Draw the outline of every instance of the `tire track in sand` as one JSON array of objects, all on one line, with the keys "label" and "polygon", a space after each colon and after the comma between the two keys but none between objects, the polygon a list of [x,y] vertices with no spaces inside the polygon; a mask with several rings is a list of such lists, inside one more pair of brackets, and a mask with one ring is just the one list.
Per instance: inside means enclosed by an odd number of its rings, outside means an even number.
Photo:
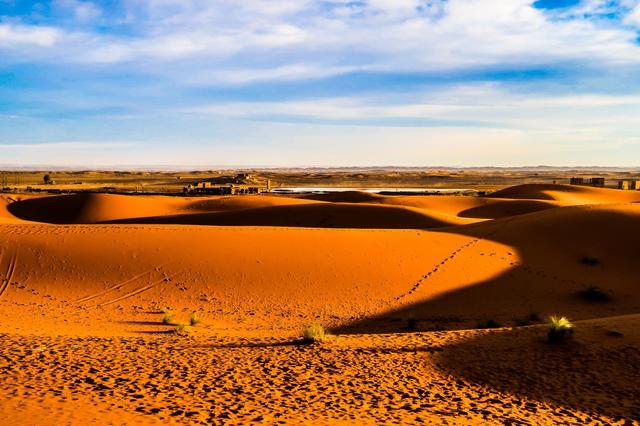
[{"label": "tire track in sand", "polygon": [[169,282],[176,277],[184,273],[185,272],[179,272],[171,276],[165,275],[163,278],[152,283],[132,291],[124,295],[112,300],[102,303],[95,305],[97,307],[101,307],[109,305],[120,301],[136,295],[149,290],[164,282]]},{"label": "tire track in sand", "polygon": [[[5,280],[3,277],[2,280],[0,282],[0,297],[1,297],[5,290]],[[2,264],[3,254],[4,256],[4,251],[0,251],[0,265]]]},{"label": "tire track in sand", "polygon": [[124,286],[154,272],[160,272],[160,267],[156,267],[156,268],[148,270],[122,282],[112,286],[102,291],[82,298],[77,300],[76,303],[80,303],[88,301],[102,296],[114,290],[118,290]]},{"label": "tire track in sand", "polygon": [[16,250],[10,260],[7,271],[4,278],[3,277],[2,282],[0,285],[0,298],[5,293],[12,279],[15,272],[17,261],[17,250]]}]

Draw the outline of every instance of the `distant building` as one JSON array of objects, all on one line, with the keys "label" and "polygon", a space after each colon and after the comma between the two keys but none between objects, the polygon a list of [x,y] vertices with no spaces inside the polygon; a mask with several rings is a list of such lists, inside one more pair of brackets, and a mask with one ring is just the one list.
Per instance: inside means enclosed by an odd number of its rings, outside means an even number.
[{"label": "distant building", "polygon": [[605,178],[600,177],[596,177],[594,178],[590,178],[588,181],[588,185],[596,187],[604,187],[605,185]]},{"label": "distant building", "polygon": [[573,185],[584,185],[584,178],[580,177],[571,177],[570,180],[570,184]]},{"label": "distant building", "polygon": [[625,190],[640,190],[640,180],[636,180],[627,179],[623,180],[618,181],[618,189]]},{"label": "distant building", "polygon": [[191,193],[217,195],[235,195],[258,194],[270,191],[270,181],[267,181],[266,186],[262,184],[251,182],[249,181],[250,177],[248,174],[240,174],[232,178],[224,177],[196,182],[183,187],[183,193]]},{"label": "distant building", "polygon": [[570,177],[570,185],[580,185],[596,187],[605,187],[605,178],[601,177],[584,178],[580,177]]}]

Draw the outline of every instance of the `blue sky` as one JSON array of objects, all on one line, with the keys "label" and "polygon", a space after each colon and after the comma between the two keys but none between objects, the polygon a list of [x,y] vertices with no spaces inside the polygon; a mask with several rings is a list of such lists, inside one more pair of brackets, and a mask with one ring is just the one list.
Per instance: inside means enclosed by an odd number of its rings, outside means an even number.
[{"label": "blue sky", "polygon": [[74,166],[78,167],[166,165],[187,166],[398,166],[567,165],[634,166],[640,155],[640,0],[371,0],[365,1],[259,0],[230,2],[221,0],[58,0],[44,1],[0,0],[0,164]]}]

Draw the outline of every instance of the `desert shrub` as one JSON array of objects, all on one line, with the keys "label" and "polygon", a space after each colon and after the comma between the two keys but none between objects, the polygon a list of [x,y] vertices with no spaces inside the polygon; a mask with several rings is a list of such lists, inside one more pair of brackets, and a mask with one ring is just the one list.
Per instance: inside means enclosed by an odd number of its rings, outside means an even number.
[{"label": "desert shrub", "polygon": [[200,317],[199,316],[196,312],[193,312],[190,317],[190,318],[189,322],[191,326],[194,326],[200,323],[201,321]]},{"label": "desert shrub", "polygon": [[186,336],[190,334],[191,328],[192,327],[187,324],[177,324],[174,329],[174,333],[179,336]]},{"label": "desert shrub", "polygon": [[607,330],[607,335],[615,337],[623,337],[624,335],[621,331],[615,328],[614,328]]},{"label": "desert shrub", "polygon": [[580,296],[586,300],[591,301],[597,302],[601,302],[608,301],[610,298],[608,294],[603,290],[599,287],[595,285],[588,285],[580,292]]},{"label": "desert shrub", "polygon": [[514,323],[518,326],[527,326],[533,324],[535,324],[541,322],[541,319],[537,313],[532,313],[527,316],[522,318],[517,318]]},{"label": "desert shrub", "polygon": [[311,324],[304,328],[303,333],[303,339],[305,342],[312,343],[319,342],[325,340],[327,336],[324,329],[321,325],[317,324]]},{"label": "desert shrub", "polygon": [[169,311],[165,311],[162,319],[162,323],[166,325],[171,325],[173,322],[173,313]]},{"label": "desert shrub", "polygon": [[551,343],[561,343],[569,339],[573,334],[574,326],[567,317],[550,316],[548,320],[548,341]]},{"label": "desert shrub", "polygon": [[479,322],[477,328],[486,329],[493,328],[497,328],[502,327],[500,323],[492,319],[490,319],[486,321]]},{"label": "desert shrub", "polygon": [[592,266],[598,265],[600,262],[598,258],[591,256],[585,256],[581,259],[581,263]]}]

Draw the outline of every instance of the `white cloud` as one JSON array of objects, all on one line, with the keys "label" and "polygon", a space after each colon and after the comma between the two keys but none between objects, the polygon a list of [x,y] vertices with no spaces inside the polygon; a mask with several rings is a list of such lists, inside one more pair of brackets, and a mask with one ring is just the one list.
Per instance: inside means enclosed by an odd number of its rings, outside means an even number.
[{"label": "white cloud", "polygon": [[544,121],[562,123],[568,115],[573,118],[566,124],[573,122],[587,123],[602,117],[603,110],[623,109],[615,114],[604,117],[608,121],[618,118],[631,118],[640,112],[640,95],[611,95],[591,94],[556,96],[511,93],[494,84],[461,86],[435,90],[425,93],[414,93],[399,99],[387,95],[378,97],[344,97],[286,101],[258,102],[224,102],[187,109],[182,112],[242,118],[258,118],[283,116],[322,120],[430,119],[445,121],[461,121],[519,127],[533,123],[545,114],[553,114]]},{"label": "white cloud", "polygon": [[325,67],[320,64],[310,64],[298,63],[278,67],[268,68],[238,68],[196,71],[183,78],[184,82],[189,85],[197,85],[202,86],[225,83],[226,84],[242,84],[260,82],[274,80],[286,80],[291,81],[316,79],[357,71],[359,68],[345,66],[329,67]]},{"label": "white cloud", "polygon": [[632,9],[625,17],[625,23],[639,27],[640,27],[640,4],[636,4]]},{"label": "white cloud", "polygon": [[49,47],[54,45],[60,38],[60,33],[56,28],[5,24],[0,23],[0,48],[4,47],[15,48],[27,45],[32,45],[40,47]]},{"label": "white cloud", "polygon": [[101,16],[102,14],[102,9],[93,2],[85,0],[54,0],[51,6],[61,14],[71,14],[73,18],[81,22],[85,22],[93,20]]},{"label": "white cloud", "polygon": [[[70,27],[65,31],[22,26],[25,35],[5,29],[4,39],[36,40],[41,45],[61,40],[57,53],[40,52],[47,60],[107,63],[127,62],[147,66],[150,59],[160,64],[164,61],[189,60],[195,72],[216,66],[225,69],[243,69],[249,65],[256,69],[287,69],[299,63],[314,63],[314,74],[330,74],[321,69],[355,68],[365,71],[437,71],[501,65],[537,66],[562,62],[578,62],[600,67],[640,64],[640,49],[635,41],[636,32],[621,26],[606,25],[581,17],[558,20],[533,7],[530,0],[371,0],[361,5],[338,1],[334,2],[258,0],[229,3],[221,0],[203,1],[187,0],[125,0],[125,20],[136,30],[130,35],[87,33]],[[57,0],[74,6],[77,13],[92,17],[100,11],[77,12],[92,4],[75,0]],[[592,10],[602,6],[594,0],[582,5]],[[272,79],[287,79],[289,73],[272,73]],[[630,22],[635,19],[637,9],[626,18]]]}]

